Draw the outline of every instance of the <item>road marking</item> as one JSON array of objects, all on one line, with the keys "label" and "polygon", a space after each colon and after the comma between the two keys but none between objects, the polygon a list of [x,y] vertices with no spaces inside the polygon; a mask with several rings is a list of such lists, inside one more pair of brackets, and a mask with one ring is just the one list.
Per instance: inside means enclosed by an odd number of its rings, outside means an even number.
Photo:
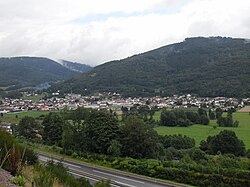
[{"label": "road marking", "polygon": [[117,182],[119,181],[113,181],[116,182],[118,184],[128,187],[135,187],[137,186],[126,184],[128,183]]},{"label": "road marking", "polygon": [[80,168],[82,167],[77,165],[71,164],[69,163],[64,161],[60,161],[56,159],[50,158],[52,159],[48,158],[44,157],[45,158],[40,157],[39,159],[43,161],[46,161],[51,160],[57,163],[60,162],[66,165],[72,166],[73,167]]},{"label": "road marking", "polygon": [[[90,180],[95,181],[99,181],[99,180],[89,177],[82,175],[69,171],[69,173],[74,174],[72,175],[76,175],[80,177],[83,177]],[[129,185],[124,183],[122,183],[115,181],[115,182],[119,184],[123,184],[129,186],[130,187]],[[111,184],[111,186],[116,187],[121,187],[116,185],[114,185],[116,184]],[[135,187],[136,186],[131,186],[131,187]]]},{"label": "road marking", "polygon": [[117,176],[112,174],[106,173],[96,170],[92,170],[93,172],[100,173],[101,174],[110,176],[122,179],[131,181],[143,184],[145,184],[145,182],[140,181],[132,179],[131,179],[124,177]]},{"label": "road marking", "polygon": [[81,168],[81,166],[76,165],[65,162],[61,162],[63,163],[70,166],[74,167]]},{"label": "road marking", "polygon": [[69,173],[70,173],[74,175],[75,175],[89,179],[94,181],[98,181],[99,180],[89,177],[79,174],[69,171]]}]

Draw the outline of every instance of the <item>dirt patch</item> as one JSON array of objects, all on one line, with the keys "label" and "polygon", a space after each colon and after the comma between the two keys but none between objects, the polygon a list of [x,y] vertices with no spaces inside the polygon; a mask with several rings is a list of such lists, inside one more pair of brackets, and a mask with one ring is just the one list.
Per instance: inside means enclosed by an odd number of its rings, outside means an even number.
[{"label": "dirt patch", "polygon": [[246,106],[244,107],[237,112],[250,112],[250,106]]},{"label": "dirt patch", "polygon": [[10,173],[4,170],[0,169],[0,186],[3,187],[17,187],[12,181],[13,177],[14,176],[10,175]]}]

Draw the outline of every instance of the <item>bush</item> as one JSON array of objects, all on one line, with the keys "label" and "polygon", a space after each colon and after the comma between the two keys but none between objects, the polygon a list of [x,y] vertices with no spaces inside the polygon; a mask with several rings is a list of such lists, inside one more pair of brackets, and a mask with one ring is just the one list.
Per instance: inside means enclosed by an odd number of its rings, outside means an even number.
[{"label": "bush", "polygon": [[25,184],[25,178],[22,176],[20,175],[13,178],[13,183],[19,186],[24,186]]},{"label": "bush", "polygon": [[75,152],[73,152],[71,156],[73,158],[77,158],[78,156],[79,155]]},{"label": "bush", "polygon": [[191,155],[192,160],[199,162],[199,161],[203,160],[207,160],[207,157],[205,152],[199,149],[195,149]]},{"label": "bush", "polygon": [[186,149],[193,148],[195,145],[195,141],[194,139],[189,137],[185,135],[184,136],[179,134],[180,135],[170,135],[160,136],[161,143],[162,143],[165,148],[173,147],[177,149]]}]

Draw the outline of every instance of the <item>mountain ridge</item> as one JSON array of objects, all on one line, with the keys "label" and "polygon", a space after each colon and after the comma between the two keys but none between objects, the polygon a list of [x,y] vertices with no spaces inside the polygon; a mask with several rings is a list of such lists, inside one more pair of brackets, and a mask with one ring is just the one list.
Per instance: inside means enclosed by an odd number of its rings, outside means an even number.
[{"label": "mountain ridge", "polygon": [[[203,96],[235,96],[240,97],[245,96],[249,96],[250,89],[248,85],[250,78],[250,43],[245,39],[222,37],[195,37],[193,38],[187,38],[182,42],[168,45],[140,54],[129,57],[121,60],[111,61],[95,67],[88,73],[79,75],[78,77],[63,82],[63,87],[62,92],[67,92],[70,90],[77,93],[87,94],[95,92],[119,92],[126,96],[141,96],[160,95],[183,94],[188,93]],[[53,86],[52,90],[60,88],[60,84]]]},{"label": "mountain ridge", "polygon": [[4,57],[0,58],[0,87],[7,87],[11,86],[17,88],[29,86],[33,86],[34,87],[42,83],[48,82],[52,82],[66,79],[71,78],[79,73],[69,70],[58,63],[50,59],[43,57],[36,57],[20,56],[18,57]]}]

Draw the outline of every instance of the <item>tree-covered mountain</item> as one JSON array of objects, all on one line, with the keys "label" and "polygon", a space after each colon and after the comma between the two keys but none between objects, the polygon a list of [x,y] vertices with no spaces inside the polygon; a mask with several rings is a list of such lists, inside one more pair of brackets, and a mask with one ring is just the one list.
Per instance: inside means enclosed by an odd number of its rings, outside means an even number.
[{"label": "tree-covered mountain", "polygon": [[62,91],[66,92],[71,91],[78,93],[89,93],[97,91],[108,91],[119,92],[126,96],[132,96],[184,94],[186,93],[195,94],[202,96],[228,96],[241,97],[250,96],[250,45],[249,40],[218,37],[211,37],[207,38],[199,37],[194,38],[187,38],[182,42],[165,46],[145,53],[136,55],[122,60],[109,62],[96,67],[92,71],[54,86],[53,89],[58,89],[63,87]]},{"label": "tree-covered mountain", "polygon": [[56,62],[47,58],[35,57],[13,57],[11,58],[0,58],[0,87],[8,87],[13,86],[11,87],[19,88],[29,86],[36,86],[42,83],[55,81],[64,80],[71,78],[78,74],[77,72],[68,69]]},{"label": "tree-covered mountain", "polygon": [[59,63],[63,66],[73,71],[79,72],[83,73],[88,72],[93,68],[90,66],[85,64],[81,64],[76,62],[72,62],[64,60],[60,60]]}]

